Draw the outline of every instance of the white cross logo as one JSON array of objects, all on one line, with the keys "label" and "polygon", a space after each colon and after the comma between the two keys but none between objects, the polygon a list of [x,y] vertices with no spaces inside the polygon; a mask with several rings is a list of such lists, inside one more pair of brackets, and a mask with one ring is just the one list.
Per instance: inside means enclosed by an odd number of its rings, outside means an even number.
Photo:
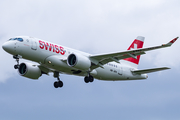
[{"label": "white cross logo", "polygon": [[[130,48],[130,50],[136,50],[138,45],[139,44],[135,44],[134,42],[134,48]],[[137,55],[135,58],[137,59]]]},{"label": "white cross logo", "polygon": [[134,44],[134,48],[130,48],[130,50],[133,50],[137,49],[137,44]]}]

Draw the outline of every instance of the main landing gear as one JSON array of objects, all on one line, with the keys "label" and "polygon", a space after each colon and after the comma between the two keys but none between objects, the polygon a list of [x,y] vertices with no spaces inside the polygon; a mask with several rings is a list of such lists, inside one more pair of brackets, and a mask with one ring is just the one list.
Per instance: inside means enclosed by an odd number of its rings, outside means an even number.
[{"label": "main landing gear", "polygon": [[60,79],[59,76],[59,72],[54,72],[54,77],[57,78],[58,81],[54,82],[54,87],[56,88],[61,87],[59,88],[63,87],[63,83]]},{"label": "main landing gear", "polygon": [[[59,72],[54,72],[54,77],[58,79],[56,80],[58,81],[54,82],[54,87],[56,88],[61,87],[59,88],[63,87],[63,83],[60,79],[59,76]],[[85,83],[93,82],[94,81],[94,77],[89,74],[89,75],[84,78]]]},{"label": "main landing gear", "polygon": [[89,75],[84,78],[85,83],[93,82],[94,81],[94,77],[89,74]]},{"label": "main landing gear", "polygon": [[19,56],[18,55],[14,55],[13,58],[16,59],[17,64],[15,66],[14,64],[14,69],[18,69],[19,67]]}]

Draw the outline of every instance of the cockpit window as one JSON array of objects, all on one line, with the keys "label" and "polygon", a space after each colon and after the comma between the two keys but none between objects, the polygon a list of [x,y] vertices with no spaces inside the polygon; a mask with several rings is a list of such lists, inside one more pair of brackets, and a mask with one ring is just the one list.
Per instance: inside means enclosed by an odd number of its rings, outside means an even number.
[{"label": "cockpit window", "polygon": [[21,38],[12,38],[8,40],[17,40],[21,42],[24,40]]},{"label": "cockpit window", "polygon": [[22,42],[24,40],[21,38],[17,38],[17,40]]}]

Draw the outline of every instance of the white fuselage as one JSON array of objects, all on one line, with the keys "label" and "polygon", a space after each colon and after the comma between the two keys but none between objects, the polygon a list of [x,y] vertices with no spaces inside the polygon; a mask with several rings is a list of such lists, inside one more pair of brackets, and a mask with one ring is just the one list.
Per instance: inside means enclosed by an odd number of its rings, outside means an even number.
[{"label": "white fuselage", "polygon": [[[22,56],[22,58],[36,62],[54,71],[59,71],[57,72],[68,74],[82,76],[87,76],[87,71],[80,71],[79,73],[77,68],[72,67],[67,64],[67,57],[71,54],[73,53],[82,55],[88,57],[91,55],[87,53],[86,53],[76,50],[63,46],[52,43],[42,40],[36,38],[26,37],[20,37],[24,39],[23,42],[15,41],[8,41],[4,44],[8,44],[9,48],[8,52],[13,55],[17,55]],[[135,69],[126,62],[128,61],[121,60],[120,63],[112,62],[106,63],[108,64],[103,65],[103,67],[99,67],[95,69],[90,72],[93,77],[100,80],[109,80],[113,81],[120,80],[129,80],[146,79],[148,75],[144,74],[140,74],[142,75],[137,74],[133,74],[131,71]]]}]

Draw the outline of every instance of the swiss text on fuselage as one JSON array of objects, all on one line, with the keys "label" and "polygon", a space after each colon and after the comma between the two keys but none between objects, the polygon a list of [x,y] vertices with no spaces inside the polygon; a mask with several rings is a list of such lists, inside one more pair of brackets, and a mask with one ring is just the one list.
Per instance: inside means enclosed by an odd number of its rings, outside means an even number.
[{"label": "swiss text on fuselage", "polygon": [[65,53],[65,51],[63,47],[61,46],[56,45],[46,42],[39,40],[39,46],[42,50],[43,49],[55,52],[55,53],[64,55]]}]

